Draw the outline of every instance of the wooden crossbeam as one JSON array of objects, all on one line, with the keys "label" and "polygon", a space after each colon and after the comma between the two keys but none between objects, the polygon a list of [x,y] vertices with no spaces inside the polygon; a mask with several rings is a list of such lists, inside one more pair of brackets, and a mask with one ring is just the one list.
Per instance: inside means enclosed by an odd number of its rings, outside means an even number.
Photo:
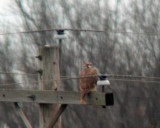
[{"label": "wooden crossbeam", "polygon": [[67,104],[62,104],[59,108],[59,109],[56,114],[52,114],[52,117],[51,115],[50,120],[47,128],[53,128],[55,125],[57,121],[66,108],[67,106]]},{"label": "wooden crossbeam", "polygon": [[15,107],[17,111],[19,114],[19,115],[21,118],[26,127],[27,128],[32,128],[32,127],[27,117],[26,116],[26,115],[23,111],[22,109],[17,102],[13,103],[15,104]]},{"label": "wooden crossbeam", "polygon": [[[3,89],[5,90],[0,90],[0,101],[11,102],[27,102],[40,103],[53,104],[51,103],[60,104],[82,104],[80,103],[80,99],[81,93],[79,92],[74,92],[64,91],[60,91],[42,90],[15,90]],[[86,98],[86,104],[91,105],[107,105],[108,99],[107,101],[108,97],[107,94],[103,92],[93,92],[89,94],[88,95]]]}]

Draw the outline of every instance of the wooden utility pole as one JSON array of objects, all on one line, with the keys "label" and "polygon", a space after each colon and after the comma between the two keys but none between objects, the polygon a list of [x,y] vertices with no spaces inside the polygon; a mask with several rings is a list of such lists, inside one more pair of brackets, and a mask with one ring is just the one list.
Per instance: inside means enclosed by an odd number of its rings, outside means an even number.
[{"label": "wooden utility pole", "polygon": [[[55,91],[59,90],[60,82],[60,77],[59,60],[59,48],[55,46],[51,46],[53,47],[44,47],[40,49],[40,53],[42,60],[41,64],[42,62],[41,69],[42,67],[42,72],[40,80],[41,83],[40,88],[42,90],[55,90]],[[54,116],[55,113],[55,116],[58,110],[59,106],[58,104],[40,104],[40,128],[47,128],[50,118],[50,117]],[[55,127],[53,128],[61,128],[61,119],[59,119],[56,123]]]}]

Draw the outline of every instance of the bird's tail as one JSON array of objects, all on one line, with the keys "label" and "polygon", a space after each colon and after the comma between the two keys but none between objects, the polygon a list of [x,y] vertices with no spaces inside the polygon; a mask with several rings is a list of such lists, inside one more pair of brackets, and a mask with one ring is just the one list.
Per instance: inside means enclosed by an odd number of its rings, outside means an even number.
[{"label": "bird's tail", "polygon": [[80,102],[82,104],[86,104],[86,97],[88,93],[97,91],[96,84],[93,89],[89,90],[88,89],[84,90],[83,91],[81,95]]},{"label": "bird's tail", "polygon": [[86,96],[87,93],[83,93],[81,94],[80,103],[82,104],[86,104],[86,98],[85,100]]}]

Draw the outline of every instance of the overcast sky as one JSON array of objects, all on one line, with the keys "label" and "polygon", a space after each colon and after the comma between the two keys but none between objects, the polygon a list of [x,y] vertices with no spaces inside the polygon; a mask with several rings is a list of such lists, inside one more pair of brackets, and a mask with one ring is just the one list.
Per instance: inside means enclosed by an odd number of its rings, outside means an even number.
[{"label": "overcast sky", "polygon": [[[10,3],[14,0],[0,0],[0,15],[3,14],[8,13],[7,8],[10,8],[7,6],[13,5]],[[117,0],[109,0],[109,6],[111,6],[111,9],[115,9],[114,8],[116,4]],[[121,2],[119,3],[127,4],[129,0],[118,0]]]},{"label": "overcast sky", "polygon": [[[0,18],[1,24],[0,26],[3,26],[4,24],[11,23],[16,20],[16,22],[18,17],[19,19],[18,12],[16,13],[18,14],[12,13],[8,10],[12,7],[14,7],[13,0],[0,0]],[[109,5],[111,10],[115,11],[115,10],[117,4],[117,0],[109,0]],[[120,5],[124,5],[126,6],[130,0],[119,0],[119,10],[118,8],[119,12],[121,9],[120,7],[123,7]],[[6,20],[7,20],[7,23],[3,21]]]},{"label": "overcast sky", "polygon": [[0,15],[3,15],[8,12],[7,9],[9,5],[9,2],[11,2],[11,0],[0,0]]}]

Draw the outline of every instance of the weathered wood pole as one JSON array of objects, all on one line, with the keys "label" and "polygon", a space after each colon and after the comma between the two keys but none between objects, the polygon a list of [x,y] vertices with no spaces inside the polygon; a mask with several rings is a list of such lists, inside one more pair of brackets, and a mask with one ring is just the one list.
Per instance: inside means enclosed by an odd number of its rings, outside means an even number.
[{"label": "weathered wood pole", "polygon": [[[40,54],[42,57],[42,63],[41,67],[42,69],[42,75],[40,81],[41,83],[39,88],[42,90],[59,90],[60,82],[60,76],[59,59],[59,47],[55,46],[51,46],[53,47],[44,47],[40,49]],[[47,128],[47,126],[49,122],[50,117],[57,113],[59,106],[58,104],[40,104],[40,128]],[[61,128],[61,119],[59,119],[56,124],[54,128]]]}]

